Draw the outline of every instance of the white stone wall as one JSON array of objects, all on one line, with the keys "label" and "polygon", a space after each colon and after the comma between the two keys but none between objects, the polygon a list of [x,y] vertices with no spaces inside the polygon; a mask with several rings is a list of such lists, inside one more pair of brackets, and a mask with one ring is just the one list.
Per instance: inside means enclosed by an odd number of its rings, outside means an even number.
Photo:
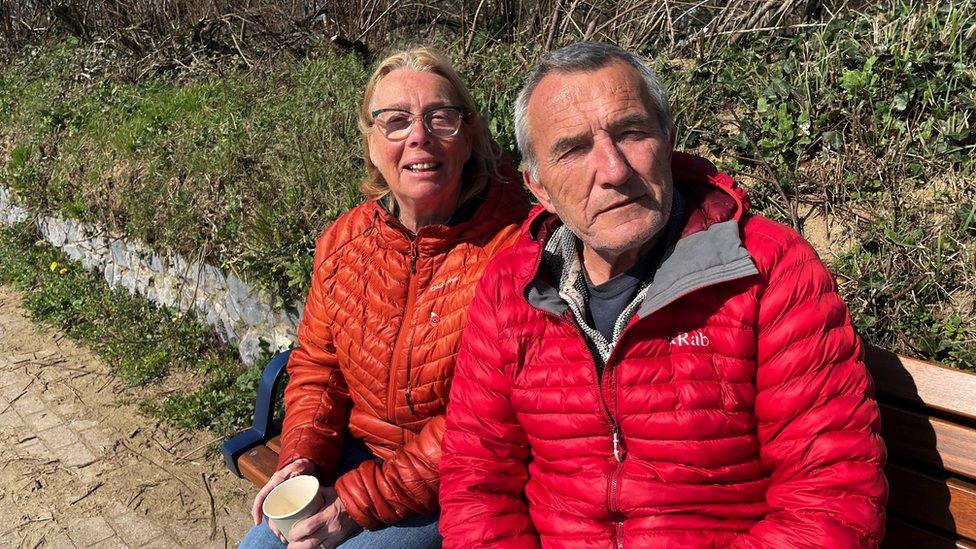
[{"label": "white stone wall", "polygon": [[[194,310],[212,326],[223,341],[236,345],[243,361],[248,365],[255,364],[264,342],[273,352],[290,348],[296,339],[296,329],[301,313],[301,304],[286,310],[272,308],[273,299],[268,293],[251,287],[232,273],[226,274],[214,266],[184,258],[176,254],[160,255],[138,242],[107,234],[95,226],[58,216],[38,217],[36,222],[40,232],[48,242],[60,249],[71,259],[80,262],[87,270],[100,273],[111,288],[121,287],[156,304],[172,307],[182,311]],[[13,203],[9,190],[0,185],[0,225],[12,225],[27,218],[29,212]]]}]

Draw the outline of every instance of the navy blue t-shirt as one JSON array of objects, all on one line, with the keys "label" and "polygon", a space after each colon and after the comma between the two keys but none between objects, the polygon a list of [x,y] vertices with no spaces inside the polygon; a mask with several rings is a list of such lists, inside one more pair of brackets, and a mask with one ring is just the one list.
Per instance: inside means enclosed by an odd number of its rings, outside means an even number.
[{"label": "navy blue t-shirt", "polygon": [[685,199],[676,189],[673,194],[671,214],[667,226],[662,229],[663,233],[653,247],[638,258],[631,268],[599,285],[592,285],[584,267],[583,272],[587,288],[587,320],[590,325],[603,335],[607,342],[612,342],[614,326],[622,312],[632,300],[644,281],[650,282],[671,242],[676,238],[681,228],[685,211]]}]

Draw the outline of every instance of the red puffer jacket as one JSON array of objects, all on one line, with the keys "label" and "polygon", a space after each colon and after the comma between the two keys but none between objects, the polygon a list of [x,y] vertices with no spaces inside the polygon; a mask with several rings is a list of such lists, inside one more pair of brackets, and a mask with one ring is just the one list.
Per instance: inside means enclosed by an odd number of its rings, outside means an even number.
[{"label": "red puffer jacket", "polygon": [[682,547],[874,547],[881,542],[887,487],[882,471],[885,456],[872,384],[863,364],[861,346],[832,278],[810,246],[791,229],[750,213],[744,193],[705,160],[674,152],[673,177],[687,204],[684,228],[606,361],[599,380],[596,365],[603,355],[592,352],[542,258],[543,245],[558,226],[558,219],[541,211],[532,216],[519,240],[488,267],[476,294],[459,354],[443,444],[440,526],[448,548],[495,547]]},{"label": "red puffer jacket", "polygon": [[290,377],[285,393],[286,414],[282,434],[279,468],[301,457],[312,459],[325,479],[335,478],[343,431],[347,428],[384,462],[366,461],[337,480],[336,488],[351,517],[366,529],[397,521],[413,513],[431,513],[437,509],[438,469],[444,414],[454,368],[454,361],[474,289],[489,259],[513,241],[528,211],[528,201],[518,182],[492,182],[481,206],[469,220],[452,226],[439,225],[423,227],[415,237],[375,201],[367,202],[346,213],[325,230],[317,242],[311,287],[298,332],[299,348],[293,351],[287,367]]}]

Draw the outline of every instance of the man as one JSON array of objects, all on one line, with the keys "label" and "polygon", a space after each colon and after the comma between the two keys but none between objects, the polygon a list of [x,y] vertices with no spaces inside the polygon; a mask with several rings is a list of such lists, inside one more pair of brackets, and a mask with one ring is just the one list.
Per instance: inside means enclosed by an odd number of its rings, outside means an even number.
[{"label": "man", "polygon": [[441,467],[441,527],[446,547],[871,547],[880,544],[887,488],[883,475],[884,447],[879,435],[879,416],[858,340],[832,278],[810,246],[793,230],[751,213],[745,193],[704,159],[674,152],[675,132],[667,99],[655,75],[638,58],[614,46],[581,42],[548,54],[529,78],[516,104],[517,139],[526,164],[525,182],[540,203],[515,245],[489,265],[471,307],[451,393]]}]

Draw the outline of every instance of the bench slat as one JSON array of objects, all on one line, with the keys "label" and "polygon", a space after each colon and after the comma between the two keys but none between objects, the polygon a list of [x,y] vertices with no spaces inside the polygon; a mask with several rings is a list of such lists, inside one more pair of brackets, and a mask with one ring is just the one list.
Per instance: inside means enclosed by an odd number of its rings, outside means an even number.
[{"label": "bench slat", "polygon": [[939,534],[922,529],[896,518],[889,517],[886,524],[885,537],[882,543],[882,549],[976,549],[976,544],[967,540],[954,540]]},{"label": "bench slat", "polygon": [[278,454],[267,447],[263,445],[259,445],[244,453],[238,460],[238,466],[242,474],[257,487],[263,487],[267,482],[275,470],[278,460]]},{"label": "bench slat", "polygon": [[274,437],[267,442],[266,445],[270,449],[277,454],[280,455],[281,450],[280,435]]},{"label": "bench slat", "polygon": [[882,401],[891,398],[923,404],[931,408],[967,418],[976,421],[976,374],[946,367],[937,364],[899,355],[871,346],[865,346],[865,359],[867,367],[875,381],[879,396]]},{"label": "bench slat", "polygon": [[976,539],[976,485],[957,479],[940,480],[897,465],[890,464],[885,468],[890,487],[889,511],[947,531],[956,531],[960,536],[971,539]]},{"label": "bench slat", "polygon": [[938,418],[928,417],[884,404],[880,405],[882,417],[882,434],[888,449],[889,453],[931,465],[971,479],[976,479],[976,430],[949,422]]}]

